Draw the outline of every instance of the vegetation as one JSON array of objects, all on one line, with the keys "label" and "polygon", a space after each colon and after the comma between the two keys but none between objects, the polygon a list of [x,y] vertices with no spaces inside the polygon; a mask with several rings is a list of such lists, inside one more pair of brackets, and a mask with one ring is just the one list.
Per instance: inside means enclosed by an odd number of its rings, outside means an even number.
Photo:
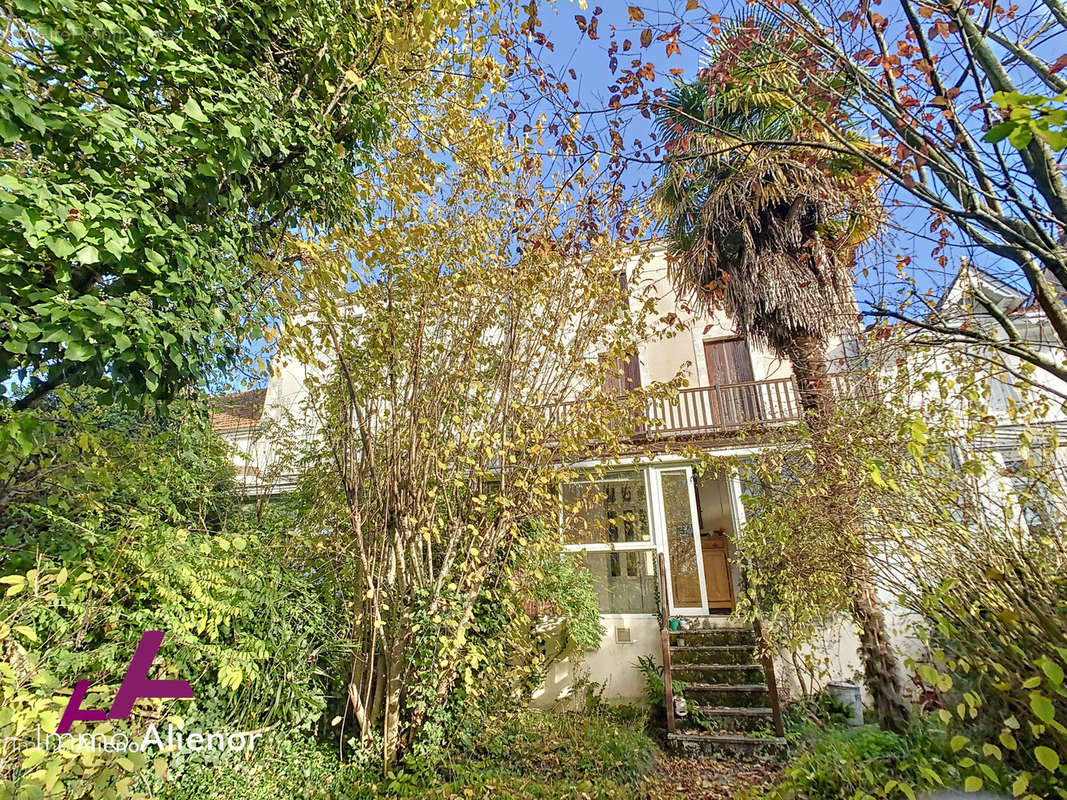
[{"label": "vegetation", "polygon": [[[669,230],[676,264],[673,280],[682,293],[693,293],[704,307],[713,307],[719,299],[741,336],[764,344],[792,365],[808,424],[817,435],[830,427],[834,397],[828,373],[828,347],[831,337],[847,337],[857,329],[851,273],[859,247],[876,232],[882,222],[877,183],[861,161],[828,149],[814,158],[808,147],[782,148],[774,143],[808,137],[810,109],[801,109],[795,98],[800,79],[787,54],[778,61],[778,69],[767,69],[767,58],[804,49],[803,41],[786,41],[767,24],[748,18],[730,22],[712,53],[713,65],[693,84],[680,84],[660,108],[658,122],[667,139],[666,174],[657,198]],[[903,733],[908,720],[897,665],[865,557],[848,563],[849,608],[860,631],[866,684],[873,695],[877,717],[885,729]],[[823,515],[845,526],[853,518],[850,491],[824,498]],[[843,127],[827,133],[817,128],[825,142],[844,137],[859,151],[871,147]],[[749,142],[770,142],[753,149]],[[817,446],[809,454],[822,458]]]},{"label": "vegetation", "polygon": [[[924,705],[935,710],[951,741],[950,763],[969,789],[985,787],[1026,797],[1058,796],[1067,790],[1058,753],[1062,751],[1067,698],[1061,674],[1067,664],[1067,633],[1062,624],[1067,588],[1063,580],[1063,490],[1050,457],[1057,443],[1053,429],[1039,425],[1042,401],[1024,396],[1013,407],[1019,436],[998,451],[981,446],[994,420],[963,355],[936,353],[931,364],[920,362],[915,351],[878,402],[854,406],[828,436],[802,440],[798,449],[767,451],[754,465],[749,521],[740,540],[750,578],[775,638],[799,652],[817,677],[818,667],[805,643],[841,606],[849,592],[846,560],[866,556],[877,584],[892,593],[925,646],[912,653],[913,667]],[[855,495],[857,538],[838,520],[817,516],[827,499],[846,489]],[[923,414],[913,411],[907,398],[923,397]],[[814,460],[813,447],[824,453],[824,460]]]},{"label": "vegetation", "polygon": [[622,716],[616,713],[580,714],[526,711],[497,720],[444,762],[405,761],[401,768],[384,778],[337,762],[335,755],[306,744],[285,745],[264,754],[250,763],[229,768],[204,767],[165,795],[173,800],[253,800],[295,796],[336,800],[358,800],[381,797],[455,798],[466,797],[635,799],[649,796],[646,781],[652,770],[655,745],[642,731],[643,716]]},{"label": "vegetation", "polygon": [[0,378],[20,377],[16,406],[28,407],[58,385],[98,384],[133,401],[170,396],[179,387],[203,382],[237,366],[242,341],[259,336],[272,310],[268,288],[291,265],[276,261],[279,240],[293,226],[321,228],[348,223],[360,212],[355,180],[385,129],[389,104],[405,96],[434,57],[437,38],[460,21],[468,2],[437,2],[415,9],[382,2],[257,2],[238,8],[224,2],[107,3],[34,0],[4,5],[3,58],[0,62],[0,215],[5,221],[0,247],[0,307],[7,323],[0,337]]},{"label": "vegetation", "polygon": [[[255,730],[281,725],[306,732],[322,714],[327,703],[321,671],[339,655],[332,633],[339,624],[304,552],[294,547],[289,517],[277,509],[259,517],[246,508],[235,486],[228,451],[193,407],[172,404],[166,422],[100,407],[94,393],[62,394],[33,412],[17,412],[0,431],[20,430],[21,438],[3,442],[0,481],[5,490],[1,539],[6,574],[0,606],[0,643],[6,658],[0,669],[0,736],[10,745],[55,730],[71,687],[83,678],[93,685],[84,707],[106,709],[144,630],[163,630],[166,636],[157,660],[164,675],[189,677],[196,684],[195,699],[183,708],[179,724],[226,730]],[[58,791],[74,797],[92,791],[128,796],[147,779],[136,774],[146,763],[141,754],[101,754],[85,760],[70,750],[22,752],[7,746],[0,755],[0,787],[16,796],[31,798]],[[113,727],[130,736],[143,734],[149,724],[174,719],[158,700]],[[180,772],[188,755],[176,754],[165,767]],[[88,729],[79,722],[72,733]]]},{"label": "vegetation", "polygon": [[[604,464],[618,460],[622,436],[632,431],[654,386],[623,399],[599,390],[618,371],[615,365],[649,329],[645,309],[621,302],[616,267],[637,250],[588,233],[588,220],[569,214],[569,201],[535,187],[546,178],[531,148],[519,167],[491,121],[466,115],[467,134],[452,146],[450,171],[431,160],[384,174],[377,192],[391,204],[361,235],[308,244],[294,242],[310,274],[322,275],[305,296],[306,323],[288,330],[285,347],[307,364],[319,359],[321,374],[308,380],[309,400],[293,410],[287,441],[277,449],[294,454],[292,470],[300,475],[302,526],[309,543],[332,558],[337,591],[347,603],[354,654],[345,678],[350,702],[341,719],[360,747],[378,749],[386,772],[421,740],[462,710],[497,692],[514,704],[524,702],[522,688],[541,667],[529,646],[529,619],[511,602],[545,578],[544,562],[558,558],[559,537],[531,534],[559,515],[559,484],[578,475],[569,465],[588,455],[593,441]],[[418,136],[450,136],[465,105],[477,105],[466,86],[460,86],[420,116]],[[587,643],[600,639],[589,610],[579,631]],[[481,608],[498,615],[495,632],[482,627]],[[564,189],[573,197],[583,186],[573,173]],[[307,434],[308,419],[320,421],[322,433]],[[563,592],[555,599],[563,614],[569,597]],[[597,214],[628,213],[599,205]],[[541,237],[544,230],[556,231],[551,245]],[[395,147],[407,150],[404,130]],[[552,404],[575,397],[565,409]]]},{"label": "vegetation", "polygon": [[[1032,800],[1067,796],[1067,571],[1054,387],[1031,390],[1045,372],[1065,379],[1064,242],[1064,58],[1045,57],[1066,16],[1056,0],[1042,0],[1041,14],[900,0],[895,22],[866,7],[764,3],[766,17],[725,24],[710,16],[711,65],[664,97],[645,91],[657,69],[638,58],[622,70],[611,30],[612,99],[596,115],[610,141],[606,166],[576,104],[540,118],[536,93],[566,99],[567,81],[537,68],[534,51],[554,49],[539,29],[538,4],[472,0],[284,2],[17,0],[4,6],[0,97],[0,421],[0,798],[119,798],[660,797],[647,710],[609,709],[592,694],[583,712],[531,711],[530,700],[552,662],[599,646],[604,634],[590,571],[560,544],[561,517],[575,540],[590,541],[589,494],[560,491],[577,479],[695,446],[631,436],[685,385],[681,377],[621,391],[638,342],[677,332],[680,316],[639,291],[649,220],[621,187],[623,99],[652,119],[667,157],[656,197],[671,239],[673,282],[704,311],[725,308],[743,335],[793,364],[806,416],[784,439],[773,433],[732,464],[745,481],[747,523],[733,541],[746,572],[741,612],[758,615],[804,676],[805,698],[787,711],[789,740],[799,751],[767,798],[908,798],[948,785]],[[971,246],[1015,266],[1036,306],[1005,308],[973,287],[954,316],[931,304],[885,309],[920,337],[882,328],[860,338],[852,292],[859,256],[885,227],[880,194],[889,187],[931,210],[942,267],[952,224]],[[150,675],[191,681],[195,698],[180,705],[142,697],[128,718],[76,723],[71,732],[139,739],[152,727],[270,734],[253,753],[26,748],[56,729],[75,684],[90,683],[82,708],[108,708],[143,631],[166,633]],[[274,395],[260,490],[284,479],[293,492],[250,500],[202,397],[251,361],[250,348],[272,359],[256,376],[302,367],[307,398]],[[855,624],[880,727],[853,728],[827,693],[813,638],[846,612]],[[840,332],[856,333],[873,380],[850,400],[830,393],[826,344]],[[892,651],[876,588],[891,597],[910,633],[905,672]],[[642,657],[652,715],[664,713],[663,672]],[[621,46],[680,51],[681,25]],[[1021,380],[993,406],[994,380],[982,360]],[[599,6],[574,18],[588,41],[596,41]],[[1053,347],[1017,322],[1048,323]]]}]

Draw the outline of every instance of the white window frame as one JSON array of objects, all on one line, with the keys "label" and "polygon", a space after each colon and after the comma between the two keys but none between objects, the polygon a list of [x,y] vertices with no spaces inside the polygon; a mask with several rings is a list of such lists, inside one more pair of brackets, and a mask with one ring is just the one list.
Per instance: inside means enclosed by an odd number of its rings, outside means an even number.
[{"label": "white window frame", "polygon": [[[600,553],[653,552],[654,558],[661,550],[652,521],[652,495],[650,489],[650,468],[642,466],[627,470],[637,473],[644,482],[648,539],[640,541],[627,542],[563,543],[563,551],[574,553]],[[655,617],[658,613],[641,611],[625,612],[601,612],[600,617]],[[611,482],[611,477],[574,480],[567,483],[587,483],[600,484]],[[561,509],[560,520],[560,530],[563,531],[564,515]],[[658,569],[654,566],[653,570],[654,578],[658,582]],[[562,504],[562,486],[560,498]],[[619,473],[625,470],[614,470]]]}]

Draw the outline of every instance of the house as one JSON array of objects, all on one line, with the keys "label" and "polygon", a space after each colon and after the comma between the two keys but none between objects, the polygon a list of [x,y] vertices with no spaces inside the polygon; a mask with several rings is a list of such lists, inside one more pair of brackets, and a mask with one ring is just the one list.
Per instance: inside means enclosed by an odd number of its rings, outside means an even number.
[{"label": "house", "polygon": [[[676,321],[676,335],[642,342],[621,371],[620,389],[670,380],[680,371],[688,382],[675,401],[655,400],[647,415],[659,422],[640,434],[657,442],[698,448],[712,467],[700,475],[679,447],[663,447],[635,464],[563,487],[564,499],[590,498],[583,515],[592,536],[582,539],[563,523],[564,548],[578,554],[593,576],[605,634],[600,649],[554,664],[533,702],[547,706],[574,695],[586,681],[608,700],[640,700],[647,689],[637,661],[645,656],[661,664],[668,657],[692,687],[707,686],[707,703],[720,717],[723,730],[740,731],[774,724],[776,696],[796,690],[789,662],[761,663],[753,655],[754,633],[729,619],[743,587],[733,550],[733,538],[746,522],[739,479],[724,463],[764,445],[752,434],[794,424],[802,417],[798,389],[789,364],[739,336],[723,312],[702,313],[685,308],[669,284],[665,248],[652,246],[642,285],[631,287],[631,293],[650,292],[655,299],[656,315]],[[284,491],[289,479],[271,473],[272,454],[265,438],[255,436],[274,417],[299,405],[304,377],[302,366],[289,364],[258,394],[231,398],[228,411],[218,411],[219,429],[241,453],[242,478],[251,495]],[[833,679],[854,679],[861,673],[856,634],[845,620],[828,632],[819,654]],[[828,354],[835,391],[850,392],[860,384],[849,371],[857,359],[856,337],[844,334],[834,342]],[[670,614],[685,630],[663,632],[658,611],[664,599]],[[752,753],[769,740],[742,737],[730,746]],[[698,734],[677,734],[705,750],[723,743],[692,738]],[[889,613],[889,626],[903,637],[907,625]],[[259,418],[247,407],[261,402]]]}]

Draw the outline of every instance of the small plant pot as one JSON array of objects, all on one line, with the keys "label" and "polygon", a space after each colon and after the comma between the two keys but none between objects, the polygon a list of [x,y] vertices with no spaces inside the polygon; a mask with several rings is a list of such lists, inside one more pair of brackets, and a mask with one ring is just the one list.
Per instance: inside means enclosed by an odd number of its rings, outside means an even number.
[{"label": "small plant pot", "polygon": [[681,629],[681,624],[679,620],[675,618],[670,618],[668,624],[668,629],[673,632],[680,631]]}]

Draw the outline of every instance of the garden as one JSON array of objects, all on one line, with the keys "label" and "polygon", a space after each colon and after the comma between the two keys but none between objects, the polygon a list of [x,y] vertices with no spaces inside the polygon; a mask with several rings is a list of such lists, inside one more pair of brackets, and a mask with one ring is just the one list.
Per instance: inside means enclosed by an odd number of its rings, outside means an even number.
[{"label": "garden", "polygon": [[[604,7],[568,0],[246,0],[17,0],[4,5],[0,68],[0,635],[0,799],[579,798],[746,800],[916,800],[952,791],[1034,800],[1067,797],[1067,468],[1060,439],[1067,428],[1066,15],[1058,0],[1015,6],[898,0],[880,4],[755,0],[739,10],[703,0]],[[759,662],[690,663],[690,673],[761,675],[774,708],[754,708],[744,739],[773,742],[773,758],[697,757],[678,748],[671,714],[716,742],[734,736],[698,695],[738,689],[663,670],[688,614],[743,629]],[[712,609],[701,533],[721,535],[727,605]],[[737,526],[704,525],[700,480],[724,487],[719,511]],[[842,678],[863,687],[864,725],[826,687]],[[615,481],[625,514],[603,513],[595,481]],[[557,699],[543,696],[559,674],[570,682]],[[688,546],[696,567],[670,561]],[[618,675],[642,687],[621,697]],[[828,630],[851,644],[828,648]]]}]

